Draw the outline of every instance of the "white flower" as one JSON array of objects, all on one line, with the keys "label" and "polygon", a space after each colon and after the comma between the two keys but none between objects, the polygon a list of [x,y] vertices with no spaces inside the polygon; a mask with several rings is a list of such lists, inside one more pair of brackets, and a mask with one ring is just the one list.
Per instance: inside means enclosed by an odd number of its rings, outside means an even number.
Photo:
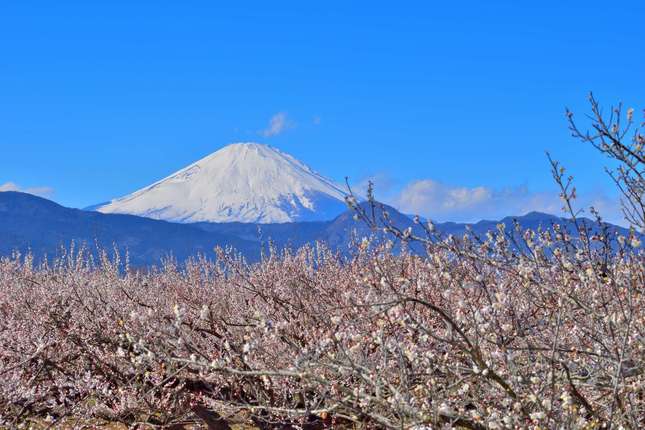
[{"label": "white flower", "polygon": [[572,399],[568,391],[563,391],[562,396],[561,394],[560,398],[565,405],[571,405],[572,403]]},{"label": "white flower", "polygon": [[535,421],[539,421],[544,419],[547,416],[542,412],[535,412],[530,414],[530,418]]},{"label": "white flower", "polygon": [[185,309],[177,304],[176,303],[173,307],[173,311],[175,316],[177,320],[181,320],[182,319],[184,314],[185,314]]},{"label": "white flower", "polygon": [[502,428],[501,424],[496,420],[492,420],[488,422],[488,428],[491,429],[495,430],[500,429]]},{"label": "white flower", "polygon": [[635,248],[637,248],[641,246],[641,241],[635,237],[631,239],[631,246]]},{"label": "white flower", "polygon": [[200,312],[200,319],[204,321],[208,319],[209,313],[209,308],[207,305],[203,305]]},{"label": "white flower", "polygon": [[448,404],[444,403],[442,403],[439,407],[439,413],[445,415],[451,415],[453,414],[453,410],[452,409]]},{"label": "white flower", "polygon": [[406,348],[404,351],[405,356],[407,357],[409,361],[413,362],[416,356],[416,354],[415,352],[411,350]]},{"label": "white flower", "polygon": [[547,410],[551,410],[551,403],[550,399],[544,399],[542,402],[542,406]]}]

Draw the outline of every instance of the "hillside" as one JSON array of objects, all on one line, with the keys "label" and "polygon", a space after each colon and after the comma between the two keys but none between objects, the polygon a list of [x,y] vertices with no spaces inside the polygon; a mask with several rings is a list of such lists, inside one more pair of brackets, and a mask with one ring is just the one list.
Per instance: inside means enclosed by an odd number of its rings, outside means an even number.
[{"label": "hillside", "polygon": [[[130,215],[110,214],[66,208],[48,200],[28,194],[13,192],[0,192],[0,255],[8,255],[17,250],[23,252],[32,251],[35,256],[56,256],[73,242],[77,245],[83,244],[93,250],[99,248],[111,250],[115,247],[122,253],[128,252],[131,263],[137,266],[158,264],[163,258],[172,255],[180,262],[191,256],[201,254],[213,257],[213,249],[217,246],[234,248],[250,261],[258,261],[262,249],[266,249],[270,242],[277,249],[296,249],[306,244],[321,242],[344,255],[350,255],[352,243],[365,237],[376,235],[380,241],[384,233],[371,231],[362,221],[355,221],[352,211],[346,211],[330,221],[262,224],[256,223],[203,223],[185,224],[168,222]],[[498,223],[505,223],[507,231],[512,231],[515,219],[524,228],[537,229],[539,225],[548,229],[556,222],[576,234],[571,221],[552,215],[534,212],[520,217],[507,217],[499,221],[483,221],[473,224],[454,223],[450,222],[436,224],[437,231],[443,235],[451,234],[460,238],[468,229],[483,237],[488,230],[495,230]],[[395,225],[402,229],[410,227],[416,235],[423,235],[423,229],[408,217],[388,206],[384,206]],[[612,231],[628,236],[628,229],[610,225]],[[415,243],[411,249],[417,253],[424,253],[423,247]],[[590,220],[583,219],[595,232],[599,227]],[[397,242],[395,251],[401,249]]]},{"label": "hillside", "polygon": [[45,199],[27,194],[15,192],[0,192],[0,255],[7,255],[16,250],[24,251],[31,250],[35,256],[54,256],[59,254],[62,247],[68,248],[71,243],[84,244],[93,250],[98,247],[112,251],[114,245],[122,254],[127,250],[132,264],[137,266],[159,263],[163,257],[172,255],[180,261],[200,253],[211,254],[215,246],[233,246],[252,259],[257,259],[260,250],[257,245],[234,236],[221,233],[205,232],[193,226],[166,222],[128,215],[108,215],[100,213],[67,208]]}]

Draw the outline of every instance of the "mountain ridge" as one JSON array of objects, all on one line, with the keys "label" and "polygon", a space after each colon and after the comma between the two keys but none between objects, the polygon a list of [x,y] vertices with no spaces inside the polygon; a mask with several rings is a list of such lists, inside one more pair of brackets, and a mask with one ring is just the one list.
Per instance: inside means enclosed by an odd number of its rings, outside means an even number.
[{"label": "mountain ridge", "polygon": [[9,192],[0,192],[0,255],[9,255],[15,251],[23,253],[30,252],[40,259],[56,257],[62,250],[70,247],[73,242],[78,246],[84,246],[95,255],[99,249],[111,251],[115,248],[123,255],[127,252],[133,265],[142,266],[161,263],[163,258],[172,256],[180,261],[203,254],[211,254],[215,246],[233,246],[253,260],[259,258],[260,251],[256,244],[225,233],[206,232],[192,225],[179,224],[130,215],[116,214],[107,214],[64,207],[47,199],[24,193]]},{"label": "mountain ridge", "polygon": [[[296,249],[308,244],[323,242],[332,250],[346,256],[351,255],[353,242],[376,233],[361,221],[354,220],[354,211],[348,210],[330,221],[316,221],[289,223],[257,224],[236,222],[230,223],[197,223],[185,224],[169,222],[131,215],[110,214],[67,208],[44,198],[17,192],[0,192],[0,256],[9,256],[15,251],[25,253],[30,252],[37,258],[54,257],[73,242],[79,245],[84,245],[91,251],[116,249],[123,254],[128,253],[133,266],[148,266],[159,265],[165,257],[173,256],[180,263],[191,257],[201,255],[207,258],[214,258],[213,248],[217,247],[232,248],[249,261],[257,261],[270,243],[277,249]],[[510,233],[514,219],[524,228],[540,225],[549,229],[551,222],[557,222],[572,231],[571,220],[549,214],[531,213],[524,216],[509,216],[498,221],[486,220],[475,223],[460,223],[448,222],[436,224],[437,231],[444,235],[451,234],[458,238],[469,230],[481,236],[490,229],[495,230],[498,223],[504,223]],[[409,217],[384,204],[383,209],[388,211],[390,219],[401,229],[411,228],[415,234],[423,235],[423,228]],[[628,235],[629,229],[608,224],[613,231]],[[408,248],[417,253],[423,254],[424,248],[419,244],[413,244]],[[378,240],[392,238],[377,232]],[[594,228],[599,227],[590,220],[583,219]],[[397,242],[395,251],[402,249]],[[376,214],[380,219],[380,208]]]}]

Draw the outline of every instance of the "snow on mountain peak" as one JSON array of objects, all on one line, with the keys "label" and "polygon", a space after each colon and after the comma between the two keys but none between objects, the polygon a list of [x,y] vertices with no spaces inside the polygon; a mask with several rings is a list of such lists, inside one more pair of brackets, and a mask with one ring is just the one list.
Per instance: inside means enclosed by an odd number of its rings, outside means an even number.
[{"label": "snow on mountain peak", "polygon": [[215,152],[158,182],[124,197],[119,198],[97,208],[102,213],[125,213],[178,222],[247,222],[270,223],[321,220],[331,219],[345,209],[343,187],[322,176],[292,156],[268,145],[250,142],[231,144]]}]

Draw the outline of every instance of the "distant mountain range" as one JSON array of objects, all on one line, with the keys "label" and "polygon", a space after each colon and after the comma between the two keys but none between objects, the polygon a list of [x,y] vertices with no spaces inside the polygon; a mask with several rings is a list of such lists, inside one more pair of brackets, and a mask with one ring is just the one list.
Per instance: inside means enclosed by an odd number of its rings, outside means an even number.
[{"label": "distant mountain range", "polygon": [[206,157],[151,185],[131,194],[91,208],[104,213],[116,213],[138,215],[156,219],[184,223],[207,222],[278,223],[308,221],[323,221],[332,219],[345,210],[344,192],[341,186],[324,177],[290,155],[270,146],[256,143],[235,143],[227,146]]},{"label": "distant mountain range", "polygon": [[[48,200],[28,194],[16,192],[0,192],[0,255],[8,255],[15,251],[25,252],[30,251],[38,258],[57,256],[74,241],[78,245],[84,244],[93,252],[97,247],[111,251],[114,247],[122,253],[128,252],[131,264],[135,266],[145,266],[159,264],[162,258],[172,255],[180,262],[199,253],[212,258],[214,246],[233,247],[250,261],[257,261],[268,243],[272,242],[276,248],[295,248],[318,241],[324,242],[332,249],[347,255],[354,239],[360,239],[373,233],[363,222],[354,220],[354,212],[346,211],[329,221],[260,224],[256,223],[175,223],[130,215],[110,214],[66,208]],[[475,233],[483,235],[501,222],[510,230],[515,219],[524,228],[550,227],[554,223],[559,223],[565,227],[572,227],[569,220],[546,214],[533,212],[526,215],[517,217],[507,217],[499,221],[481,221],[474,224],[452,223],[440,223],[436,225],[438,231],[444,234],[462,235],[468,227]],[[421,234],[420,226],[414,223],[411,218],[398,212],[393,208],[385,206],[394,224],[404,229],[409,227]],[[610,226],[613,230],[626,235],[629,230],[616,226]],[[416,252],[423,251],[417,247]]]},{"label": "distant mountain range", "polygon": [[112,214],[108,215],[96,212],[66,208],[48,200],[28,194],[13,192],[0,192],[0,254],[7,255],[16,250],[23,252],[30,250],[37,257],[47,256],[54,257],[60,254],[62,248],[68,248],[73,241],[77,246],[84,244],[93,251],[98,247],[111,251],[115,246],[122,253],[128,252],[133,265],[147,265],[160,262],[162,258],[173,254],[179,261],[200,253],[211,254],[214,245],[226,245],[234,247],[253,259],[258,258],[259,250],[256,243],[244,240],[232,235],[214,232],[207,232],[194,226],[172,223],[135,216]]}]

